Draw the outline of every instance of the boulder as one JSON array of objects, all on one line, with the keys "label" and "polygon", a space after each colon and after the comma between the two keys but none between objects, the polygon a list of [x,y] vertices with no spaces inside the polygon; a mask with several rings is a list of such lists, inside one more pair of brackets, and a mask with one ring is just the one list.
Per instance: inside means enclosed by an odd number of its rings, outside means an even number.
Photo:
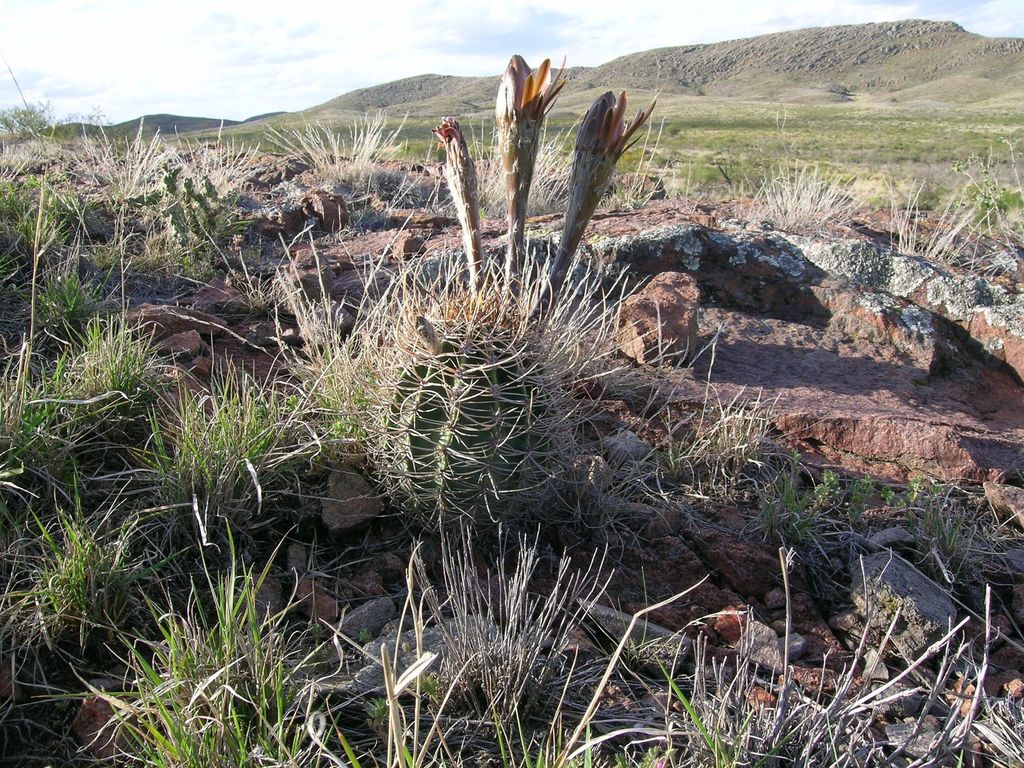
[{"label": "boulder", "polygon": [[626,356],[641,364],[648,364],[664,360],[670,362],[681,361],[693,356],[697,350],[697,327],[700,291],[695,279],[688,274],[677,272],[662,272],[624,302],[620,312],[617,335],[618,349]]}]

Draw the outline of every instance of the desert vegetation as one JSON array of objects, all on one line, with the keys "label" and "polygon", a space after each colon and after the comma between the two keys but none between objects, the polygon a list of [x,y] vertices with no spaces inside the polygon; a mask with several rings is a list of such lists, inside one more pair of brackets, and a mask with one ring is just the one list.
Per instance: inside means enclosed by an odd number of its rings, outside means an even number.
[{"label": "desert vegetation", "polygon": [[146,130],[65,138],[22,128],[0,151],[0,681],[0,761],[18,765],[290,766],[911,766],[1024,764],[1024,328],[1024,193],[1018,137],[958,156],[941,196],[873,166],[868,180],[834,165],[788,123],[760,160],[737,169],[729,152],[747,152],[732,120],[710,165],[723,183],[712,200],[678,175],[688,138],[647,102],[630,118],[626,94],[601,93],[569,123],[556,117],[565,73],[515,57],[499,83],[496,112],[475,140],[455,117],[426,119],[367,114],[349,125],[281,123],[264,133],[172,138]]}]

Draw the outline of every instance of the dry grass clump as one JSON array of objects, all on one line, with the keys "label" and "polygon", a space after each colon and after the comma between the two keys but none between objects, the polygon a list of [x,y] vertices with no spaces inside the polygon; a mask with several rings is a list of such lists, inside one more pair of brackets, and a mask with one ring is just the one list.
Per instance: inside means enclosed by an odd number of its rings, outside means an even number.
[{"label": "dry grass clump", "polygon": [[322,183],[347,185],[360,189],[369,188],[378,172],[378,165],[393,159],[397,150],[397,140],[405,121],[392,131],[387,131],[387,117],[382,111],[373,116],[367,115],[351,124],[347,142],[340,133],[320,123],[309,124],[297,129],[271,128],[268,133],[269,141],[291,155],[299,158],[310,165]]},{"label": "dry grass clump", "polygon": [[776,228],[789,231],[817,230],[832,222],[842,221],[850,215],[854,207],[853,201],[837,180],[828,177],[816,166],[803,166],[781,165],[775,174],[764,179],[757,191],[747,214],[748,218],[768,221]]},{"label": "dry grass clump", "polygon": [[[563,211],[568,193],[569,174],[571,165],[571,154],[565,150],[566,137],[562,135],[548,139],[544,136],[540,136],[532,177],[532,188],[529,200],[531,215],[543,215]],[[491,148],[476,147],[476,155],[487,158],[479,163],[480,187],[480,206],[488,217],[505,217],[508,213],[506,175],[496,142]]]}]

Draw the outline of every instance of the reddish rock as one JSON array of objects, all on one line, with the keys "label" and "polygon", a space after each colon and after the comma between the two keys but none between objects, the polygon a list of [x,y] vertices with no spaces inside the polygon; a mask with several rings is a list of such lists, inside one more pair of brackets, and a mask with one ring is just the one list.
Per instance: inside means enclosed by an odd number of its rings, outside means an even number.
[{"label": "reddish rock", "polygon": [[696,542],[699,552],[712,568],[713,572],[725,579],[741,596],[761,599],[781,581],[781,569],[777,552],[766,545],[716,530],[701,530]]},{"label": "reddish rock", "polygon": [[405,210],[397,209],[391,211],[386,221],[386,227],[393,229],[398,229],[402,228],[439,230],[459,225],[457,219],[441,215],[418,210]]},{"label": "reddish rock", "polygon": [[681,379],[675,390],[676,401],[703,409],[709,394],[705,383],[709,378],[718,402],[773,402],[774,427],[782,433],[784,443],[811,457],[861,473],[893,480],[905,480],[911,474],[926,474],[944,482],[995,480],[1024,470],[1024,389],[1007,373],[964,357],[940,376],[931,376],[927,370],[907,363],[906,352],[858,337],[837,337],[827,328],[711,307],[703,309],[700,322],[705,335],[721,330],[713,359],[704,355],[695,362],[692,378]]},{"label": "reddish rock", "polygon": [[747,697],[748,703],[756,709],[768,707],[774,707],[777,703],[778,699],[776,695],[761,686],[755,686],[748,692]]},{"label": "reddish rock", "polygon": [[1021,334],[1020,328],[1015,332],[1002,323],[993,323],[987,311],[979,311],[974,314],[968,327],[972,336],[980,341],[986,350],[994,357],[1006,363],[1017,375],[1020,379],[1024,380],[1024,338]]},{"label": "reddish rock", "polygon": [[204,350],[204,344],[199,332],[194,329],[190,329],[161,339],[157,344],[157,349],[166,354],[176,358],[194,358]]},{"label": "reddish rock", "polygon": [[992,482],[984,482],[984,489],[986,497],[994,510],[998,513],[1006,515],[1015,520],[1018,526],[1024,529],[1024,488]]},{"label": "reddish rock", "polygon": [[375,569],[361,571],[349,578],[342,581],[342,587],[345,595],[352,598],[378,597],[386,594],[382,577]]},{"label": "reddish rock", "polygon": [[300,579],[297,583],[295,594],[296,605],[308,615],[311,621],[317,622],[322,621],[330,623],[337,621],[342,612],[337,599],[330,593],[318,585],[313,579],[306,577]]},{"label": "reddish rock", "polygon": [[649,364],[663,359],[670,362],[691,356],[696,352],[699,287],[692,276],[678,272],[663,272],[626,300],[621,308],[617,338],[619,351],[641,364]]},{"label": "reddish rock", "polygon": [[313,190],[307,194],[302,203],[302,209],[308,217],[315,218],[323,231],[329,233],[336,233],[349,226],[349,213],[347,205],[343,196],[323,190]]},{"label": "reddish rock", "polygon": [[117,736],[117,725],[111,705],[105,699],[92,694],[83,700],[72,722],[72,730],[81,745],[87,748],[96,759],[109,760],[115,758],[121,751]]},{"label": "reddish rock", "polygon": [[1012,701],[1019,701],[1024,699],[1024,680],[1020,676],[1016,676],[1004,683],[1001,692],[1005,695]]},{"label": "reddish rock", "polygon": [[201,355],[192,361],[189,370],[193,376],[203,380],[207,380],[211,377],[214,365],[212,356],[208,355]]},{"label": "reddish rock", "polygon": [[727,609],[714,617],[712,627],[725,642],[731,646],[735,646],[740,640],[747,618],[747,612],[742,609]]},{"label": "reddish rock", "polygon": [[320,301],[330,294],[334,285],[335,277],[333,269],[325,264],[319,267],[303,268],[291,263],[285,270],[285,276],[287,280],[293,283],[301,294],[307,301],[314,302]]},{"label": "reddish rock", "polygon": [[146,303],[127,311],[127,317],[129,321],[138,325],[145,331],[151,331],[156,339],[163,339],[191,331],[195,332],[204,337],[215,337],[222,333],[226,327],[222,319],[209,313],[183,307]]},{"label": "reddish rock", "polygon": [[248,220],[253,231],[262,236],[274,240],[282,238],[292,238],[302,230],[306,223],[307,215],[301,204],[293,201],[286,201],[281,204],[264,207],[251,214]]},{"label": "reddish rock", "polygon": [[245,298],[240,290],[228,285],[222,278],[216,278],[208,284],[199,289],[191,298],[191,307],[200,311],[213,313],[226,312],[237,312],[243,310],[245,306]]},{"label": "reddish rock", "polygon": [[425,239],[417,234],[407,233],[398,236],[393,245],[391,252],[394,259],[401,261],[411,256],[417,255],[423,252],[425,243]]},{"label": "reddish rock", "polygon": [[330,473],[327,495],[322,501],[321,518],[328,531],[335,537],[342,537],[355,529],[362,527],[379,516],[384,508],[381,499],[364,477],[354,470],[348,469],[337,469]]}]

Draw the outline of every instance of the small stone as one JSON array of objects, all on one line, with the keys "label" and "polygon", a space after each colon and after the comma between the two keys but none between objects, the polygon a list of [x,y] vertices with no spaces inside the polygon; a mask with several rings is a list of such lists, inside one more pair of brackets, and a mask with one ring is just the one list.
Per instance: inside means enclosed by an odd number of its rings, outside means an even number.
[{"label": "small stone", "polygon": [[208,313],[171,305],[159,305],[147,303],[131,310],[127,314],[128,320],[138,325],[145,331],[152,332],[157,340],[164,339],[193,329],[203,336],[217,336],[225,330],[224,322],[218,317]]},{"label": "small stone", "polygon": [[383,503],[365,478],[356,471],[349,469],[338,469],[331,472],[328,483],[328,495],[322,500],[321,519],[332,536],[340,537],[368,523],[380,515],[384,511]]},{"label": "small stone", "polygon": [[397,610],[394,600],[389,597],[379,597],[366,602],[351,611],[345,613],[340,626],[340,631],[353,639],[359,640],[364,634],[374,637],[378,635],[384,626],[395,617]]},{"label": "small stone", "polygon": [[278,579],[268,576],[259,587],[254,596],[255,605],[260,616],[265,618],[280,613],[284,607],[284,602],[281,583]]},{"label": "small stone", "polygon": [[336,233],[348,226],[350,218],[347,204],[343,196],[331,193],[325,190],[311,190],[302,201],[302,208],[306,215],[316,219],[321,229],[328,233]]},{"label": "small stone", "polygon": [[898,526],[883,529],[869,537],[868,542],[878,549],[907,549],[912,550],[918,541],[910,531]]},{"label": "small stone", "polygon": [[750,620],[746,626],[740,644],[740,649],[748,649],[750,659],[760,665],[779,673],[784,667],[784,657],[782,649],[782,641],[770,627],[756,620]]},{"label": "small stone", "polygon": [[356,319],[354,315],[340,302],[332,302],[331,306],[332,326],[334,331],[342,338],[346,337],[355,327]]},{"label": "small stone", "polygon": [[[614,643],[619,642],[631,623],[633,616],[629,614],[604,605],[594,604],[588,610],[586,616],[589,625],[595,629],[603,638]],[[630,635],[630,641],[637,643],[642,643],[654,640],[681,640],[688,647],[687,638],[682,638],[680,634],[664,627],[641,618],[635,624]]]},{"label": "small stone", "polygon": [[1024,581],[1024,549],[1014,549],[1006,552],[1002,553],[1001,557],[1010,572],[1014,576],[1014,580],[1019,582]]},{"label": "small stone", "polygon": [[727,644],[735,646],[741,638],[743,629],[746,623],[746,618],[747,614],[738,610],[726,610],[719,613],[714,619],[712,627]]},{"label": "small stone", "polygon": [[158,351],[176,358],[191,358],[197,356],[204,348],[203,340],[195,328],[171,335],[161,340],[157,344]]},{"label": "small stone", "polygon": [[907,660],[916,658],[932,644],[941,638],[956,621],[957,613],[950,596],[940,587],[901,557],[888,551],[863,557],[859,568],[855,568],[858,582],[854,584],[852,593],[853,601],[860,616],[867,625],[871,642],[880,642],[894,619],[899,616],[890,638],[894,649]]},{"label": "small stone", "polygon": [[873,648],[867,648],[864,653],[864,666],[863,677],[867,680],[875,680],[883,682],[890,680],[890,674],[888,669],[877,650]]},{"label": "small stone", "polygon": [[[387,648],[396,679],[417,660],[417,633],[413,630],[407,630],[400,634],[395,629],[366,644],[363,648],[365,655],[370,661],[354,674],[353,684],[356,691],[362,694],[380,693],[384,687],[384,677],[381,661],[381,650],[382,646]],[[442,633],[436,628],[428,627],[421,630],[419,639],[424,654],[431,653],[438,655],[426,671],[428,674],[439,666],[445,652],[445,647]]]},{"label": "small stone", "polygon": [[855,634],[860,632],[863,627],[862,623],[857,613],[853,611],[846,611],[829,618],[828,623],[831,629],[847,634]]},{"label": "small stone", "polygon": [[1012,701],[1021,701],[1024,697],[1024,680],[1020,677],[1016,677],[1004,683],[1002,690],[1004,694]]},{"label": "small stone", "polygon": [[919,731],[917,721],[889,724],[884,727],[886,737],[890,745],[897,748],[902,747],[909,756],[917,758],[924,758],[932,754],[934,745],[939,733],[939,729],[933,717],[929,716],[923,719]]},{"label": "small stone", "polygon": [[322,621],[332,623],[339,619],[340,611],[338,603],[334,596],[318,585],[310,578],[306,577],[299,580],[295,589],[296,606],[304,610],[311,620],[315,622]]},{"label": "small stone", "polygon": [[411,256],[417,255],[423,252],[425,242],[424,238],[415,234],[407,233],[402,235],[396,240],[392,249],[392,256],[396,261],[401,261]]},{"label": "small stone", "polygon": [[298,575],[303,575],[307,572],[308,557],[306,547],[296,542],[288,545],[286,553],[287,567],[288,569]]},{"label": "small stone", "polygon": [[751,688],[747,695],[748,703],[753,707],[758,709],[768,707],[773,707],[778,703],[778,698],[775,694],[760,686],[756,686]]},{"label": "small stone", "polygon": [[[278,340],[287,347],[291,347],[295,349],[305,344],[305,341],[297,328],[285,328],[278,336]],[[252,342],[262,346],[265,346],[257,341]],[[263,337],[268,340],[270,337]]]},{"label": "small stone", "polygon": [[96,695],[90,695],[83,700],[72,722],[72,730],[81,745],[87,749],[96,758],[102,760],[110,760],[116,757],[121,751],[117,742],[117,725],[111,705],[104,699]]},{"label": "small stone", "polygon": [[208,354],[202,354],[194,359],[189,366],[190,373],[197,378],[205,380],[209,379],[212,375],[214,362],[212,356]]},{"label": "small stone", "polygon": [[[808,644],[807,639],[799,633],[791,632],[789,636],[789,661],[794,662],[799,660],[805,655]],[[785,638],[780,638],[781,643],[785,643]]]},{"label": "small stone", "polygon": [[1014,519],[1019,527],[1024,528],[1024,488],[986,481],[983,485],[986,497],[994,510],[999,513],[1009,516]]},{"label": "small stone", "polygon": [[222,278],[216,278],[208,284],[199,289],[192,297],[191,304],[194,309],[206,312],[215,312],[236,313],[245,309],[245,299],[240,290],[228,285]]},{"label": "small stone", "polygon": [[653,447],[630,430],[622,430],[601,439],[601,448],[610,465],[616,466],[643,461],[653,454]]},{"label": "small stone", "polygon": [[697,324],[700,291],[696,280],[689,274],[678,272],[662,272],[624,302],[620,311],[617,341],[620,352],[640,364],[649,364],[664,361],[673,362],[683,360],[694,355],[697,349]]},{"label": "small stone", "polygon": [[764,604],[767,609],[772,610],[783,608],[786,603],[786,598],[784,590],[780,588],[775,588],[768,591],[764,596]]}]

